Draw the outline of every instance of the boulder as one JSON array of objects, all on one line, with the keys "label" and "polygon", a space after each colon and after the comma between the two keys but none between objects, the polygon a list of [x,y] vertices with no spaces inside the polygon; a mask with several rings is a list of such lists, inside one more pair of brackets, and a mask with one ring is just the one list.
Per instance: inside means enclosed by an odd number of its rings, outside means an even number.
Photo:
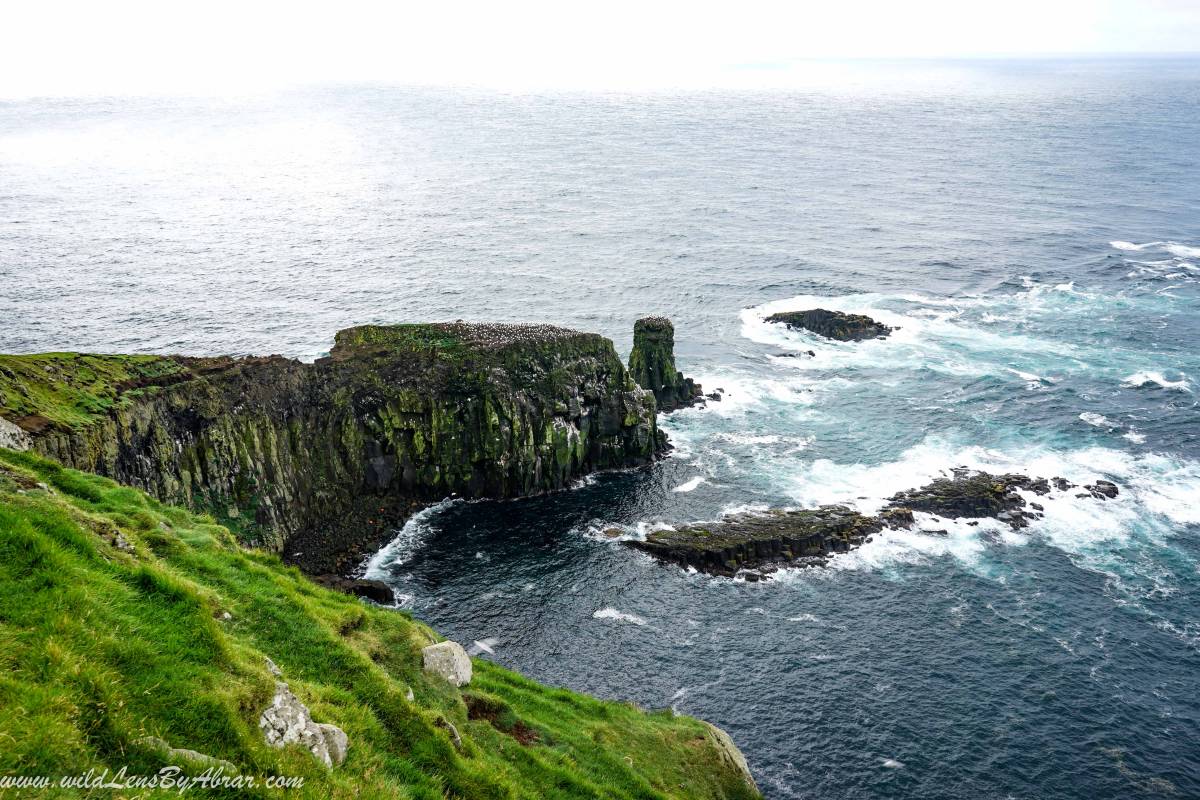
[{"label": "boulder", "polygon": [[809,310],[777,313],[765,318],[768,323],[780,323],[794,329],[804,329],[828,338],[841,341],[857,341],[887,337],[894,329],[861,314],[850,314],[818,308]]},{"label": "boulder", "polygon": [[640,387],[653,393],[657,403],[658,410],[665,413],[704,402],[704,395],[701,386],[677,370],[674,359],[674,328],[670,320],[664,317],[646,317],[636,321],[634,329],[634,341],[629,360],[629,371],[631,376]]},{"label": "boulder", "polygon": [[446,641],[422,648],[423,666],[425,671],[438,675],[444,678],[455,686],[460,687],[470,683],[472,676],[472,666],[469,656],[461,645],[452,641]]},{"label": "boulder", "polygon": [[292,693],[286,683],[277,680],[275,694],[271,705],[260,716],[260,727],[268,744],[274,747],[281,748],[291,744],[301,744],[328,767],[344,762],[348,746],[348,736],[339,728],[330,724],[319,724],[314,722],[307,707]]}]

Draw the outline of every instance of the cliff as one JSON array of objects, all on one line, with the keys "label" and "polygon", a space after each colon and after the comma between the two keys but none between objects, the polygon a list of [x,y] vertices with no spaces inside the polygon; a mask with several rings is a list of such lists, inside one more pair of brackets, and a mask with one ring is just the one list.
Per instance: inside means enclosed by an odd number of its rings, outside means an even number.
[{"label": "cliff", "polygon": [[[535,683],[485,660],[470,661],[470,683],[459,687],[427,669],[421,652],[439,637],[401,611],[380,608],[317,586],[272,554],[241,549],[227,528],[104,478],[71,470],[38,456],[0,448],[0,602],[4,623],[4,679],[0,686],[0,777],[97,775],[152,776],[178,767],[185,776],[254,777],[258,788],[236,790],[193,784],[187,797],[402,798],[441,800],[576,798],[757,798],[741,756],[724,733],[694,719],[596,699]],[[179,797],[178,787],[121,791],[102,789],[16,789],[17,796],[92,797]],[[306,740],[272,737],[274,723],[301,723],[337,740],[329,763]],[[271,775],[288,778],[293,789],[267,789],[263,783]]]},{"label": "cliff", "polygon": [[560,489],[588,472],[646,464],[662,449],[653,396],[635,385],[607,338],[550,326],[449,323],[358,327],[338,332],[330,356],[309,364],[281,357],[213,358],[90,355],[67,353],[0,357],[0,415],[27,434],[33,450],[74,468],[97,473],[145,490],[160,500],[207,512],[239,532],[245,542],[287,555],[312,572],[337,571],[375,546],[416,504],[449,496],[511,498]]}]

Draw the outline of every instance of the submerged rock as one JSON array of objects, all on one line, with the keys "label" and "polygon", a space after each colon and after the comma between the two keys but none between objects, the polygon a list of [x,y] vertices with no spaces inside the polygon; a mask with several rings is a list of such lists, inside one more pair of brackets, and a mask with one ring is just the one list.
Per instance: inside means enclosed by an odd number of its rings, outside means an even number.
[{"label": "submerged rock", "polygon": [[783,324],[790,328],[807,330],[829,338],[841,341],[856,341],[887,337],[894,329],[861,314],[850,314],[818,308],[809,310],[777,313],[766,318],[766,322]]},{"label": "submerged rock", "polygon": [[441,676],[455,686],[459,687],[469,684],[472,678],[472,666],[469,656],[461,645],[452,641],[446,641],[422,648],[423,666],[424,671]]},{"label": "submerged rock", "polygon": [[629,369],[631,376],[638,385],[654,394],[658,409],[665,413],[704,402],[704,395],[701,386],[677,370],[674,360],[674,327],[670,320],[664,317],[646,317],[636,321],[634,329],[634,341],[629,360]]}]

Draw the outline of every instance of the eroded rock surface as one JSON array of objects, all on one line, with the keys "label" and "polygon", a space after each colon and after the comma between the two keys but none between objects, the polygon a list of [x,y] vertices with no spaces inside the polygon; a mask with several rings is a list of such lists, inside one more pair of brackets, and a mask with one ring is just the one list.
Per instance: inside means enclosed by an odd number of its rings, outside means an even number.
[{"label": "eroded rock surface", "polygon": [[807,330],[827,338],[843,341],[857,341],[887,337],[893,329],[865,315],[857,314],[850,314],[818,308],[809,310],[777,313],[765,318],[768,323],[780,323],[792,328]]},{"label": "eroded rock surface", "polygon": [[286,683],[277,680],[275,694],[271,705],[260,716],[260,727],[268,744],[281,749],[290,744],[301,744],[328,767],[340,764],[345,760],[348,747],[348,739],[344,731],[331,724],[320,724],[313,721],[308,709],[291,691]]},{"label": "eroded rock surface", "polygon": [[33,442],[31,435],[17,425],[0,416],[0,447],[21,451],[29,450],[32,446]]}]

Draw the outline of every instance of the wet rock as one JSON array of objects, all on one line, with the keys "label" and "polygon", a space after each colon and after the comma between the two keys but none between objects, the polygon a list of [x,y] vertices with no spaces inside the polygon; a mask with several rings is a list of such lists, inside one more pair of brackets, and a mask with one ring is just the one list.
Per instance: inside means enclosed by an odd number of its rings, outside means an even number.
[{"label": "wet rock", "polygon": [[802,311],[776,313],[766,318],[766,322],[783,324],[790,328],[807,330],[825,337],[841,341],[857,341],[887,337],[894,329],[861,314],[850,314],[818,308]]},{"label": "wet rock", "polygon": [[956,468],[951,478],[940,478],[920,488],[898,493],[890,498],[889,503],[894,508],[902,507],[951,519],[993,517],[1015,522],[1019,520],[1019,514],[1026,503],[1014,489],[1040,490],[1045,481],[1018,474],[993,475],[985,472]]},{"label": "wet rock", "polygon": [[1107,480],[1097,480],[1095,483],[1083,486],[1093,497],[1099,499],[1112,499],[1117,497],[1119,492],[1117,485]]},{"label": "wet rock", "polygon": [[677,370],[674,359],[674,328],[670,320],[664,317],[646,317],[636,321],[634,329],[634,341],[629,360],[629,373],[638,385],[654,394],[659,411],[666,413],[703,402],[704,396],[701,386]]},{"label": "wet rock", "polygon": [[424,671],[438,675],[444,678],[455,686],[459,687],[469,684],[472,678],[472,667],[470,659],[463,647],[454,641],[445,641],[422,648],[423,666]]},{"label": "wet rock", "polygon": [[[783,564],[819,564],[832,554],[849,551],[871,540],[871,535],[886,529],[912,528],[915,524],[914,511],[950,519],[968,518],[967,525],[977,525],[980,518],[993,518],[1017,530],[1044,516],[1041,503],[1027,503],[1019,491],[1042,495],[1050,494],[1050,480],[1015,473],[995,475],[962,467],[952,470],[951,477],[940,478],[919,488],[897,493],[877,515],[866,515],[844,506],[825,506],[814,509],[778,510],[729,517],[716,522],[690,525],[648,533],[644,541],[626,541],[627,545],[650,554],[663,561],[709,573],[757,580]],[[1097,494],[1083,493],[1079,497],[1115,497],[1116,485],[1101,481],[1094,484]],[[922,529],[922,534],[947,535],[946,529]]]},{"label": "wet rock", "polygon": [[816,509],[780,510],[734,516],[712,523],[679,527],[673,530],[660,530],[649,533],[644,541],[626,541],[627,545],[646,552],[662,560],[713,574],[734,575],[743,570],[790,563],[801,560],[821,559],[833,553],[845,552],[862,544],[868,535],[882,530],[887,524],[911,525],[911,513],[898,511],[888,519],[863,515],[843,506],[825,506]]},{"label": "wet rock", "polygon": [[301,744],[328,767],[344,762],[348,746],[348,737],[339,727],[329,724],[319,724],[314,722],[307,707],[292,693],[286,683],[277,680],[275,694],[271,705],[260,716],[260,727],[268,744],[279,749],[291,744]]},{"label": "wet rock", "polygon": [[328,588],[345,593],[368,599],[381,605],[394,605],[395,601],[394,592],[390,586],[380,580],[347,578],[332,574],[326,574],[313,577],[314,581]]}]

